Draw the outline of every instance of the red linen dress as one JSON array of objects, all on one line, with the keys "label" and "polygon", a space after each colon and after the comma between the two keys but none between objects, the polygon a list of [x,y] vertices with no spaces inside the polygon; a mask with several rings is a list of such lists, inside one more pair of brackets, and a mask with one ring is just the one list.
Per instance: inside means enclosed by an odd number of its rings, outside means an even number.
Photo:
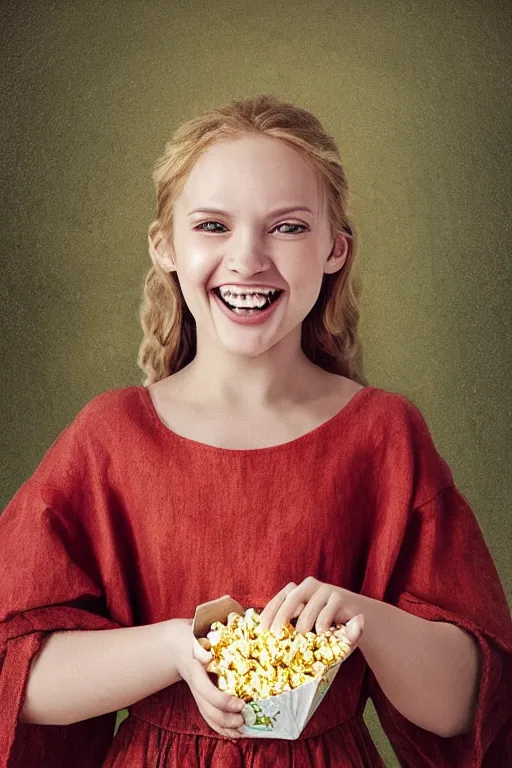
[{"label": "red linen dress", "polygon": [[[402,765],[412,768],[496,767],[512,765],[511,716],[512,624],[503,589],[474,514],[454,484],[451,471],[437,451],[420,411],[404,396],[370,386],[360,390],[338,414],[307,434],[279,446],[245,450],[216,448],[176,435],[160,421],[145,386],[107,390],[89,402],[53,443],[30,478],[20,487],[0,517],[0,768],[185,768],[233,768],[377,767],[383,765],[363,720],[364,705],[370,696]],[[47,632],[64,629],[96,630],[149,624],[175,617],[192,618],[196,605],[228,593],[246,607],[262,608],[288,581],[299,583],[308,576],[390,603],[423,618],[451,622],[472,633],[481,648],[482,664],[477,716],[470,734],[444,739],[411,724],[387,701],[359,649],[344,663],[318,710],[298,740],[244,739],[233,742],[215,733],[203,719],[186,683],[181,681],[133,705],[113,740],[115,712],[68,726],[41,726],[18,721],[30,664]]]}]

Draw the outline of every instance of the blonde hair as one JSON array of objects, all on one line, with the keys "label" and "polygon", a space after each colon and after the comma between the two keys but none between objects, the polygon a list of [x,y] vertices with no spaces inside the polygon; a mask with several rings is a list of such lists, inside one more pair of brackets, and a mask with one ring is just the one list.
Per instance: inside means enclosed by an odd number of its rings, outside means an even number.
[{"label": "blonde hair", "polygon": [[[157,197],[157,219],[149,227],[150,239],[159,231],[168,242],[172,242],[172,213],[175,200],[179,197],[189,173],[201,154],[218,141],[236,139],[249,134],[266,136],[281,140],[297,151],[315,172],[320,184],[320,197],[327,195],[329,220],[333,234],[343,232],[351,237],[352,246],[342,269],[333,274],[324,274],[320,292],[315,305],[302,323],[302,349],[309,359],[325,370],[345,376],[362,384],[367,384],[361,370],[361,346],[357,331],[360,313],[353,277],[356,252],[356,234],[347,212],[348,187],[337,146],[333,138],[326,134],[319,120],[307,110],[281,101],[272,95],[260,94],[213,109],[182,124],[173,134],[155,168],[153,176]],[[140,307],[140,318],[144,334],[138,356],[138,365],[145,373],[145,386],[175,373],[190,363],[196,354],[196,330],[195,321],[185,302],[176,273],[168,273],[155,263],[145,278],[143,302]]]}]

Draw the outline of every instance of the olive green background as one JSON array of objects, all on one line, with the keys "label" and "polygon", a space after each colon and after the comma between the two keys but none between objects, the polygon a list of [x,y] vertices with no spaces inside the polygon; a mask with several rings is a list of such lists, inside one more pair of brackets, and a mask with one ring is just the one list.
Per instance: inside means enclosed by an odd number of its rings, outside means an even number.
[{"label": "olive green background", "polygon": [[[407,395],[423,411],[438,447],[478,518],[508,595],[510,584],[511,415],[510,216],[511,202],[510,102],[512,18],[506,2],[336,1],[190,2],[66,2],[1,4],[2,182],[1,342],[2,366],[0,501],[3,507],[38,464],[47,448],[86,402],[107,389],[142,383],[136,357],[141,337],[138,315],[143,279],[150,265],[145,236],[155,211],[150,169],[176,125],[206,108],[258,92],[269,92],[312,110],[339,144],[351,188],[351,209],[360,232],[359,266],[365,370],[370,384]],[[390,766],[397,764],[370,705],[366,714],[374,738]]]}]

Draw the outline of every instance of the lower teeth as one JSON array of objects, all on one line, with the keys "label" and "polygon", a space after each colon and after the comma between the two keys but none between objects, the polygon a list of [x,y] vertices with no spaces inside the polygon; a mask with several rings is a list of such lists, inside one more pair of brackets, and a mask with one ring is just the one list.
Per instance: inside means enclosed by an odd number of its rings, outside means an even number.
[{"label": "lower teeth", "polygon": [[248,308],[230,307],[230,309],[234,312],[238,314],[251,314],[256,313],[262,311],[262,309],[266,309],[268,307],[265,307],[261,309]]},{"label": "lower teeth", "polygon": [[237,314],[244,315],[249,315],[267,310],[272,304],[276,302],[279,297],[276,297],[274,301],[267,302],[264,306],[260,307],[239,307],[231,305],[226,301],[219,296],[225,305],[233,312]]}]

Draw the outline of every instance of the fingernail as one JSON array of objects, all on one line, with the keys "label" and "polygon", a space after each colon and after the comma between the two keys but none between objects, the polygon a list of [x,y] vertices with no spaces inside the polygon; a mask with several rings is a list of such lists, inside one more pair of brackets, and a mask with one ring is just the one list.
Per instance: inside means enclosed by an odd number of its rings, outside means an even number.
[{"label": "fingernail", "polygon": [[350,635],[352,630],[357,632],[357,624],[359,624],[361,631],[364,627],[364,618],[363,614],[358,614],[349,621],[345,626]]}]

